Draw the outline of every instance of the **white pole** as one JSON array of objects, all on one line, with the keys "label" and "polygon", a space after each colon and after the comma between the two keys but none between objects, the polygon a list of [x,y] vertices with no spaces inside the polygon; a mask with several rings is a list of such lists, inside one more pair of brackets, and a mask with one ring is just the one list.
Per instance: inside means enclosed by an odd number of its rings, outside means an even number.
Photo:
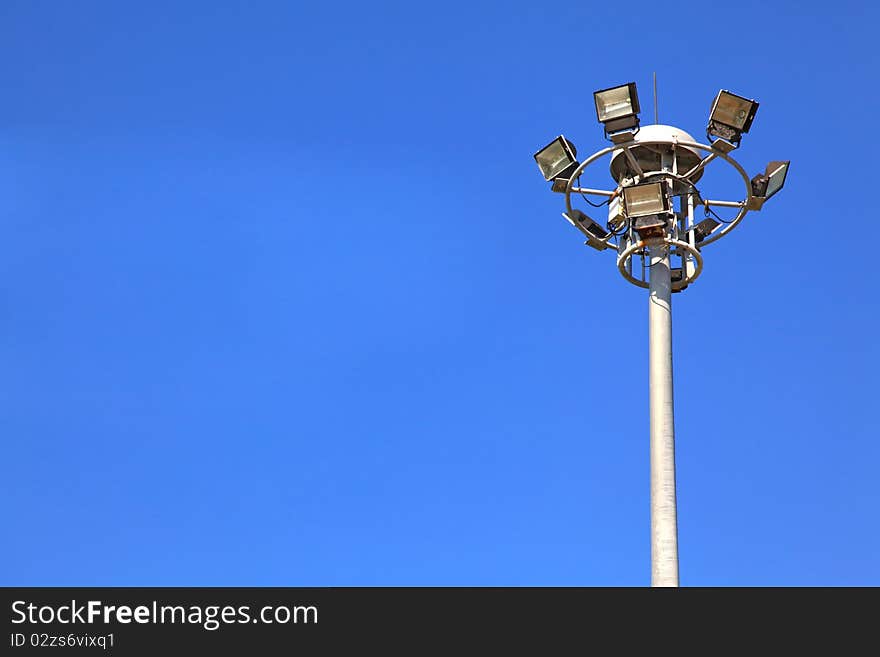
[{"label": "white pole", "polygon": [[651,523],[652,587],[675,587],[679,585],[674,439],[671,319],[671,279],[668,246],[660,245],[651,248],[649,316],[650,458],[651,480]]}]

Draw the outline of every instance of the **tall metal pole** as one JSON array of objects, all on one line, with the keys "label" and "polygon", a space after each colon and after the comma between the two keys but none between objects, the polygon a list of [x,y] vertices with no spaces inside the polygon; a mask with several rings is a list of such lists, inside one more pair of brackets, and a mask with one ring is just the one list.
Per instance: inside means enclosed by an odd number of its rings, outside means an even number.
[{"label": "tall metal pole", "polygon": [[674,587],[679,585],[677,519],[675,471],[671,323],[671,277],[669,251],[667,245],[659,245],[650,248],[649,347],[651,508],[651,525],[652,587]]}]

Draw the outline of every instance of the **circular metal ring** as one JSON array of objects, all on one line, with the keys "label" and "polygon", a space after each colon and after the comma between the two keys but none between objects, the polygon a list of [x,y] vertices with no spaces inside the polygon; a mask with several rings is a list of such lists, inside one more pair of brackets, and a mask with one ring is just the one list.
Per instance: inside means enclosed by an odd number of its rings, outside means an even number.
[{"label": "circular metal ring", "polygon": [[620,272],[628,281],[639,287],[648,289],[650,284],[634,277],[626,270],[626,263],[638,250],[648,247],[664,244],[677,247],[686,251],[695,258],[696,265],[693,275],[685,279],[680,283],[673,286],[673,290],[679,290],[694,282],[702,272],[703,266],[703,259],[699,250],[684,241],[671,238],[657,238],[646,240],[640,240],[630,245],[622,252],[618,254],[617,264]]}]

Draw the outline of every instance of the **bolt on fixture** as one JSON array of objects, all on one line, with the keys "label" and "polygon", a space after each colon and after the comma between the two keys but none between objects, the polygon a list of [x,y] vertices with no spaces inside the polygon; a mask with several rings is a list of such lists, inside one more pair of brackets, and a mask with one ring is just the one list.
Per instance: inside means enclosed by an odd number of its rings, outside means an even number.
[{"label": "bolt on fixture", "polygon": [[[733,231],[750,211],[757,211],[784,186],[790,161],[771,161],[763,172],[751,178],[731,155],[751,127],[759,103],[722,89],[712,103],[707,130],[708,144],[698,143],[687,133],[669,125],[640,125],[638,93],[634,82],[597,91],[594,95],[597,118],[612,145],[579,162],[575,146],[561,135],[533,155],[546,181],[551,182],[551,191],[564,194],[566,209],[562,216],[586,237],[585,244],[599,251],[614,252],[619,272],[630,283],[650,290],[649,317],[649,351],[652,586],[679,586],[677,510],[675,479],[671,333],[671,294],[684,290],[696,281],[703,269],[702,249]],[[707,166],[714,162],[724,162],[733,168],[743,180],[745,191],[741,200],[709,200],[697,187]],[[616,184],[614,189],[589,188],[580,183],[587,167],[610,154],[610,172]],[[589,202],[595,208],[607,205],[607,221],[604,227],[572,203],[582,196],[603,198],[602,203]],[[695,223],[695,212],[702,205],[706,217]],[[715,210],[736,212],[732,218],[722,219]]]}]

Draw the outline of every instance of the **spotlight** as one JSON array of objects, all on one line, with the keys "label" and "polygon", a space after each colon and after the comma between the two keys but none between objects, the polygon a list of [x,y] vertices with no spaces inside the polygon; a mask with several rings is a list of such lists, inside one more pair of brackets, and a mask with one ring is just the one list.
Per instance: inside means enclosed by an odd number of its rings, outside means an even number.
[{"label": "spotlight", "polygon": [[685,268],[670,268],[670,276],[673,293],[681,292],[687,288],[685,272]]},{"label": "spotlight", "polygon": [[560,135],[549,144],[533,155],[546,181],[551,181],[565,173],[571,173],[578,165],[576,158],[576,148],[572,143]]},{"label": "spotlight", "polygon": [[669,199],[666,192],[667,186],[665,182],[654,182],[627,187],[623,189],[624,204],[627,217],[631,220],[633,229],[644,239],[654,237],[662,237],[668,221],[670,212]]},{"label": "spotlight", "polygon": [[692,229],[694,236],[695,243],[700,243],[714,231],[714,229],[720,225],[721,223],[710,217],[698,222]]},{"label": "spotlight", "polygon": [[753,196],[760,197],[768,199],[778,192],[783,186],[787,175],[790,161],[772,161],[765,169],[764,174],[759,174],[754,177],[751,182]]},{"label": "spotlight", "polygon": [[598,121],[603,124],[606,136],[620,131],[631,130],[638,127],[640,107],[635,82],[594,92],[594,99]]},{"label": "spotlight", "polygon": [[608,243],[601,241],[608,237],[609,233],[603,228],[580,210],[574,209],[570,215],[562,212],[562,216],[572,225],[582,232],[587,238],[586,244],[597,250],[602,251],[608,248]]},{"label": "spotlight", "polygon": [[748,210],[761,210],[764,202],[777,193],[783,187],[787,174],[790,162],[788,161],[775,161],[768,164],[763,174],[758,174],[751,179],[751,188],[752,196],[748,204]]},{"label": "spotlight", "polygon": [[666,219],[660,215],[650,215],[646,216],[638,217],[633,220],[633,229],[644,239],[663,236],[663,232],[667,223]]},{"label": "spotlight", "polygon": [[668,212],[669,208],[669,202],[664,188],[666,184],[659,182],[629,186],[623,189],[624,202],[627,216],[631,218]]},{"label": "spotlight", "polygon": [[718,137],[726,141],[732,147],[738,147],[742,135],[748,132],[756,113],[759,104],[755,101],[737,95],[725,90],[720,90],[713,103],[707,128],[707,134]]}]

